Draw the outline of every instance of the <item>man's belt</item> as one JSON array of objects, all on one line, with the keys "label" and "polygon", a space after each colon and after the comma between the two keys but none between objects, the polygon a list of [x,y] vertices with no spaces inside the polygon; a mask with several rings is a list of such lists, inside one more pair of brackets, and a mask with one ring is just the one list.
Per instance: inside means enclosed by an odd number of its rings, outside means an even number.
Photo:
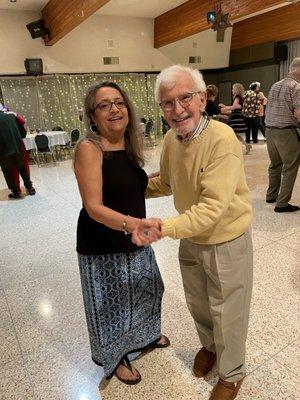
[{"label": "man's belt", "polygon": [[281,130],[284,129],[282,130],[287,129],[295,129],[298,127],[294,126],[290,125],[292,126],[281,127],[271,126],[266,126],[266,128],[271,129],[279,129]]}]

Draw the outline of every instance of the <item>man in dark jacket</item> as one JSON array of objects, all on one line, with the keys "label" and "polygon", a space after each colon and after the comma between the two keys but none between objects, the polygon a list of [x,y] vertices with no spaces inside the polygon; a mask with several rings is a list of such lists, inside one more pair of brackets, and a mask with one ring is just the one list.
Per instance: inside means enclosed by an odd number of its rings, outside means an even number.
[{"label": "man in dark jacket", "polygon": [[26,187],[28,194],[33,195],[35,194],[35,190],[30,179],[23,162],[22,151],[22,139],[16,120],[15,115],[6,113],[0,110],[0,165],[9,189],[13,192],[8,197],[12,199],[17,198],[21,198],[21,195],[17,187],[14,182],[13,175],[13,167],[17,168],[24,182],[24,186]]}]

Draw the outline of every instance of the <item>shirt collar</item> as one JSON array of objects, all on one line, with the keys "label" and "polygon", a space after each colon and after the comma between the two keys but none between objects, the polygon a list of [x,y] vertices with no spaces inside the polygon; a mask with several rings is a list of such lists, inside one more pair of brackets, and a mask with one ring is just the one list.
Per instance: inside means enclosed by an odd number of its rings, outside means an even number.
[{"label": "shirt collar", "polygon": [[186,136],[184,136],[176,134],[176,137],[179,141],[184,142],[190,141],[201,134],[202,132],[207,126],[210,119],[207,115],[203,115],[203,113],[200,118],[200,120],[195,130]]}]

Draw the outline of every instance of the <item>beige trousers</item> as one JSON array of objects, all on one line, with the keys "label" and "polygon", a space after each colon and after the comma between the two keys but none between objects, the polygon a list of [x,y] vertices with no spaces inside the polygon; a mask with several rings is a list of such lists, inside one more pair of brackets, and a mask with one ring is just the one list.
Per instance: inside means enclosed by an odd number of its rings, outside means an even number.
[{"label": "beige trousers", "polygon": [[276,199],[276,206],[281,207],[287,206],[291,198],[294,185],[298,172],[300,161],[300,142],[299,142],[296,129],[270,129],[268,127],[266,131],[267,147],[270,159],[269,171],[269,186],[267,191],[266,198],[268,200]]},{"label": "beige trousers", "polygon": [[253,253],[251,231],[249,228],[243,235],[231,241],[215,245],[205,245],[195,244],[186,239],[180,240],[179,259],[187,304],[194,321],[202,345],[208,350],[217,353],[217,361],[219,376],[226,381],[235,382],[241,379],[245,374],[245,345],[248,326],[253,277]]}]

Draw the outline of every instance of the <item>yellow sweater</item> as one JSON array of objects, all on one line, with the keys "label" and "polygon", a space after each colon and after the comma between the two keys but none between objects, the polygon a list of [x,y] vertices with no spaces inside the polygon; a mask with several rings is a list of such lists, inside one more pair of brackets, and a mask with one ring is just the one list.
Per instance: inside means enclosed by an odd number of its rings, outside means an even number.
[{"label": "yellow sweater", "polygon": [[188,238],[194,243],[205,244],[215,244],[229,241],[243,234],[251,222],[252,212],[249,190],[246,183],[241,145],[233,131],[230,127],[217,121],[211,120],[201,135],[190,141],[182,142],[176,139],[175,134],[171,129],[166,135],[163,144],[160,165],[160,176],[149,180],[146,197],[158,197],[173,194],[175,207],[180,215],[176,217],[163,220],[162,232],[163,236],[169,236],[175,239]]}]

